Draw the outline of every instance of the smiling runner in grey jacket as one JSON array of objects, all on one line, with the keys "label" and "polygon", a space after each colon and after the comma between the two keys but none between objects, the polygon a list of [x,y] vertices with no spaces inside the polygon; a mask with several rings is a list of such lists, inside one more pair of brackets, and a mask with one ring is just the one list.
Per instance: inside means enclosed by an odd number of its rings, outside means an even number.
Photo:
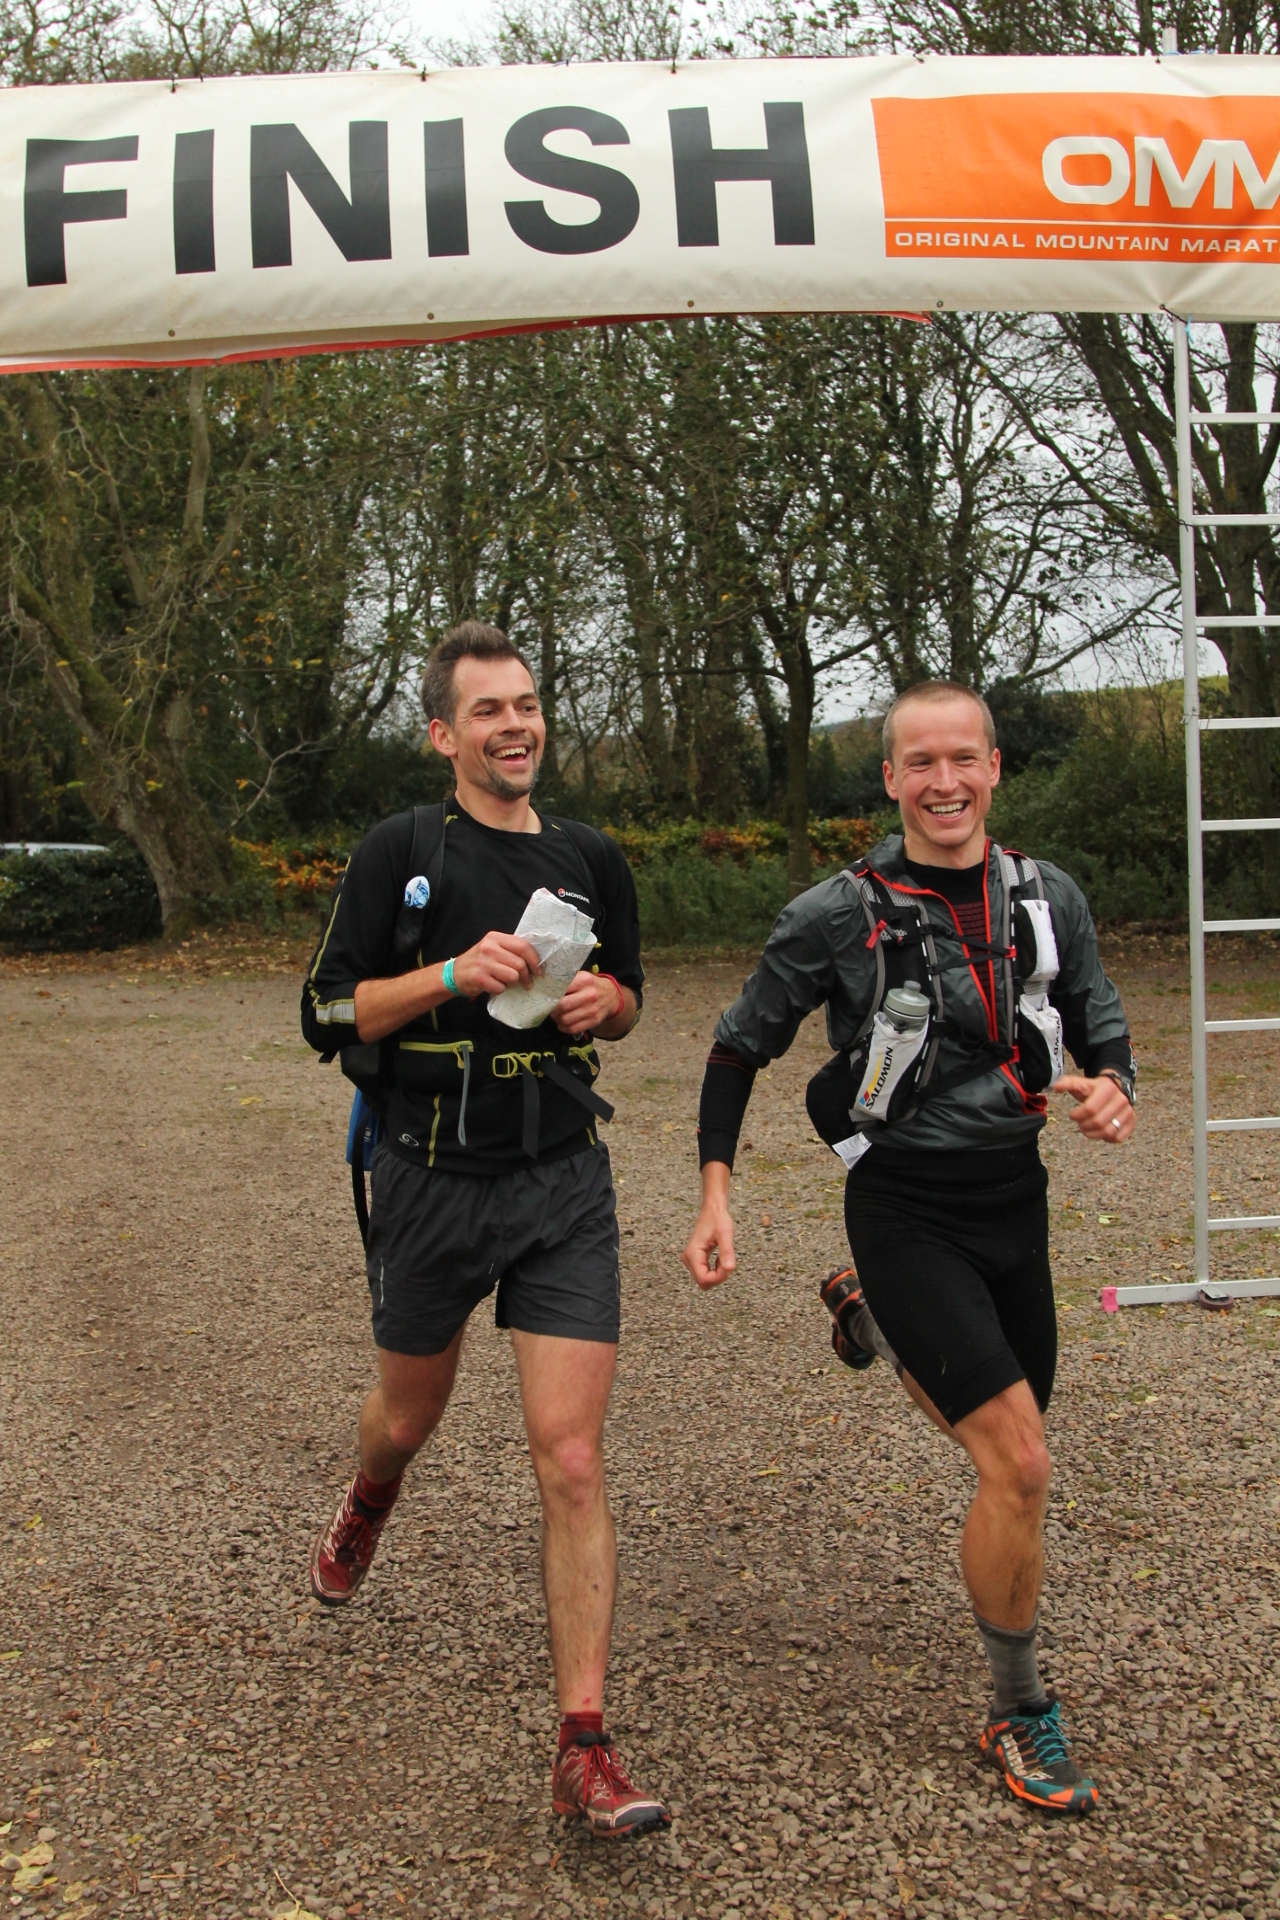
[{"label": "smiling runner in grey jacket", "polygon": [[[1056,1323],[1048,1252],[1047,1175],[1037,1152],[1050,1086],[1077,1102],[1071,1115],[1085,1138],[1118,1145],[1133,1132],[1134,1063],[1121,998],[1100,964],[1094,927],[1083,894],[1062,870],[1001,852],[984,831],[1001,764],[991,714],[977,694],[949,683],[925,683],[899,697],[885,719],[885,787],[899,804],[905,833],[882,842],[856,869],[811,889],[783,911],[752,978],[718,1023],[703,1085],[699,1131],[704,1202],[683,1258],[699,1287],[719,1285],[736,1267],[728,1199],[734,1152],[756,1072],[788,1049],[803,1018],[824,1004],[834,1059],[810,1085],[810,1115],[849,1167],[845,1218],[857,1271],[837,1276],[868,1340],[896,1356],[906,1387],[934,1421],[968,1451],[979,1480],[962,1541],[962,1567],[993,1676],[995,1699],[980,1741],[1016,1796],[1051,1811],[1089,1813],[1098,1791],[1071,1761],[1058,1705],[1040,1678],[1035,1641],[1049,1464],[1042,1423],[1056,1368]],[[1081,1071],[1063,1072],[1063,1041]],[[880,1097],[910,1061],[895,1092]]]}]

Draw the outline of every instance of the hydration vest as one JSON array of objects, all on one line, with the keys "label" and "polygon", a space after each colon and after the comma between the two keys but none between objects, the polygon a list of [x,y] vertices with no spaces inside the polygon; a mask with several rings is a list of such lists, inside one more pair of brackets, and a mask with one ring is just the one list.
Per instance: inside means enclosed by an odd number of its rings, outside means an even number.
[{"label": "hydration vest", "polygon": [[[356,1042],[320,1053],[322,1065],[338,1057],[342,1072],[356,1088],[348,1123],[345,1157],[351,1168],[353,1202],[362,1239],[367,1245],[369,1217],[365,1177],[371,1168],[374,1151],[386,1134],[387,1109],[397,1081],[396,1056],[401,1049],[454,1055],[462,1078],[457,1138],[466,1147],[466,1112],[474,1060],[481,1059],[496,1078],[521,1081],[522,1147],[531,1162],[537,1158],[540,1121],[539,1081],[547,1078],[604,1122],[613,1119],[614,1108],[572,1072],[566,1061],[571,1056],[585,1057],[588,1050],[564,1034],[552,1048],[514,1048],[497,1038],[480,1040],[467,1036],[435,1042],[403,1040],[394,1032],[377,1042]],[[421,951],[428,918],[439,905],[448,815],[447,802],[414,807],[414,826],[402,906],[396,919],[390,972],[395,976],[422,965]],[[586,824],[544,814],[543,820],[566,835],[582,860],[597,900],[603,896],[602,878],[593,858],[601,851],[601,835]],[[329,925],[344,883],[338,878]],[[305,1029],[309,1002],[304,985],[303,1012]],[[307,971],[309,980],[320,948]]]},{"label": "hydration vest", "polygon": [[[851,1167],[883,1129],[911,1120],[924,1102],[999,1067],[1010,1066],[1026,1094],[1040,1093],[1062,1074],[1064,1065],[1062,1019],[1047,997],[1060,966],[1051,913],[1038,866],[1025,855],[993,846],[1003,881],[1003,912],[1000,942],[963,941],[966,959],[945,965],[939,961],[934,928],[919,895],[865,865],[843,870],[861,902],[868,929],[867,948],[874,953],[876,976],[870,1007],[848,1047],[838,1052],[807,1084],[806,1107],[816,1133]],[[914,1041],[914,1058],[897,1080],[886,1106],[871,1113],[862,1099],[878,1015],[891,988],[916,983],[930,1001],[930,1017],[923,1035]],[[1003,1033],[995,1039],[966,1032],[950,1014],[944,975],[975,958],[998,962],[1003,978]],[[943,1037],[968,1056],[939,1074],[936,1065]]]}]

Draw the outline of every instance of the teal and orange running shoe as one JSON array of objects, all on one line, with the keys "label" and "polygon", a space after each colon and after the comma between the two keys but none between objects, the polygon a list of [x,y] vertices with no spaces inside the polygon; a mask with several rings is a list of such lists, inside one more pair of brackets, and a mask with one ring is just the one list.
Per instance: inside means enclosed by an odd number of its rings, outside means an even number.
[{"label": "teal and orange running shoe", "polygon": [[980,1737],[980,1750],[1001,1769],[1007,1789],[1018,1799],[1049,1812],[1083,1815],[1091,1813],[1099,1802],[1096,1784],[1082,1774],[1071,1759],[1059,1702],[1051,1697],[1042,1709],[1034,1705],[1021,1707],[1015,1714],[989,1720]]}]

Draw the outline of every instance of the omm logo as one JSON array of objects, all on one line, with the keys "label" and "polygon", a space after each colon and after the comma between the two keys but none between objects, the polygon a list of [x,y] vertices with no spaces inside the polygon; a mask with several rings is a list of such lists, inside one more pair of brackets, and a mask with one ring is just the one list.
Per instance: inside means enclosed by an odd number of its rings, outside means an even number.
[{"label": "omm logo", "polygon": [[873,102],[886,220],[886,248],[891,255],[1144,254],[1154,257],[1229,256],[1260,261],[1280,257],[1280,99],[1221,96],[1197,101],[1163,95],[1006,94],[927,100],[882,99]]}]

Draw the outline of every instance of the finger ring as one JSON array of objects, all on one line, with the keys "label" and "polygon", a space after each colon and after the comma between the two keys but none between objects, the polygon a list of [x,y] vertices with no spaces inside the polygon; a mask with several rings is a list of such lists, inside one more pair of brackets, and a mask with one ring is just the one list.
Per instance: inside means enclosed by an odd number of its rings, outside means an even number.
[{"label": "finger ring", "polygon": [[1114,1117],[1111,1123],[1118,1131],[1121,1126],[1121,1121],[1119,1117]]}]

